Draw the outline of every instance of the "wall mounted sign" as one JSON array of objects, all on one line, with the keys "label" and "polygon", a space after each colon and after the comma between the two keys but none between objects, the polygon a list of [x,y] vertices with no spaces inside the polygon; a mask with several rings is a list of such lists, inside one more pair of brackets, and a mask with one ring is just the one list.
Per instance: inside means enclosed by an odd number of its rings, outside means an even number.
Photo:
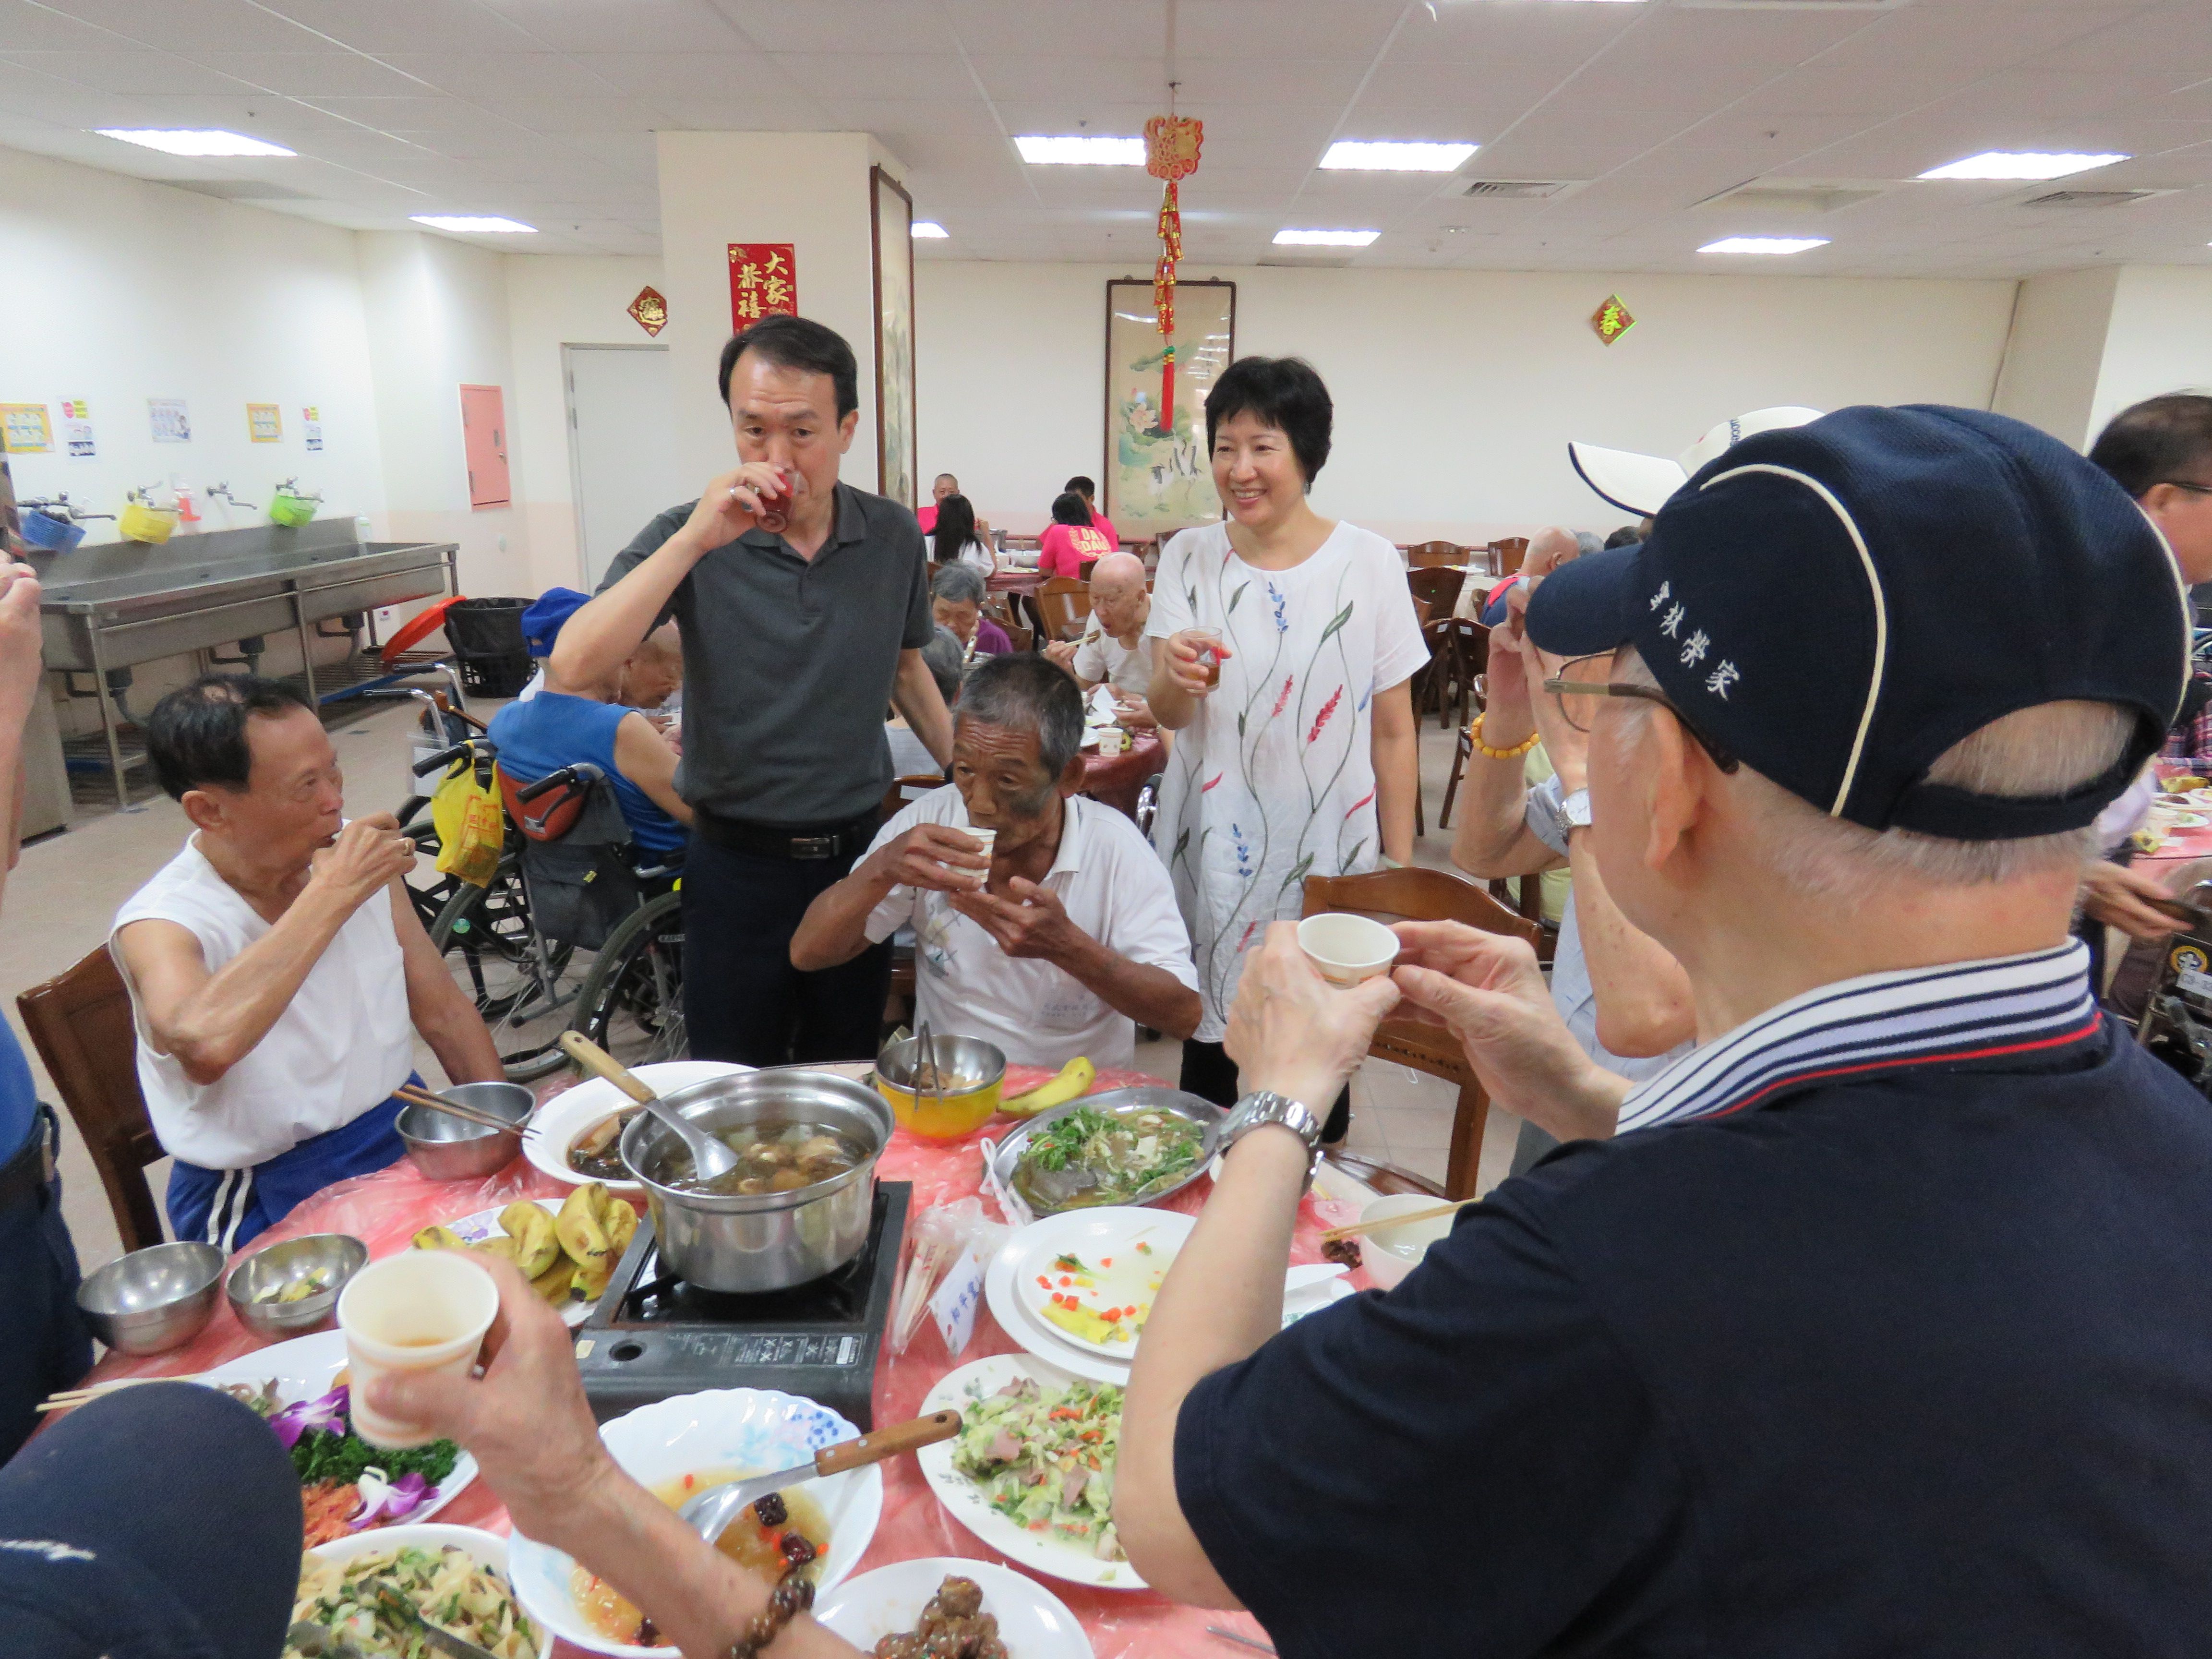
[{"label": "wall mounted sign", "polygon": [[798,314],[795,280],[794,244],[730,244],[728,249],[733,331],[740,331],[768,314]]},{"label": "wall mounted sign", "polygon": [[257,443],[274,443],[282,441],[281,410],[277,404],[250,403],[246,405],[251,441]]},{"label": "wall mounted sign", "polygon": [[187,403],[182,398],[149,398],[148,404],[151,435],[154,441],[166,443],[189,443],[191,440]]},{"label": "wall mounted sign", "polygon": [[[627,308],[628,313],[650,337],[657,336],[665,325],[667,319],[666,302],[664,296],[653,288],[647,286],[641,289]],[[733,304],[735,293],[733,257]]]},{"label": "wall mounted sign", "polygon": [[67,454],[72,459],[96,459],[96,442],[94,429],[90,422],[88,401],[82,399],[64,399],[61,404],[64,442]]},{"label": "wall mounted sign", "polygon": [[1609,296],[1591,317],[1590,325],[1602,343],[1609,347],[1635,325],[1635,319],[1617,295]]},{"label": "wall mounted sign", "polygon": [[0,404],[0,441],[9,453],[49,453],[52,448],[52,434],[46,405],[40,404]]},{"label": "wall mounted sign", "polygon": [[305,449],[311,453],[320,453],[325,447],[318,406],[307,406],[303,409],[303,431]]},{"label": "wall mounted sign", "polygon": [[874,331],[878,460],[878,493],[912,508],[917,507],[918,442],[915,390],[915,313],[911,198],[899,183],[879,167],[871,167],[872,246],[876,313]]}]

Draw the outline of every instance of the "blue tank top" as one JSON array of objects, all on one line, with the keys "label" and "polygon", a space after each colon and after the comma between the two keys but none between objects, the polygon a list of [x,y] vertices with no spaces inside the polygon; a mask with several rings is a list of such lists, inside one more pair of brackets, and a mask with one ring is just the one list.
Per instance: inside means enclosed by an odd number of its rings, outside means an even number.
[{"label": "blue tank top", "polygon": [[19,1148],[29,1134],[35,1116],[36,1092],[30,1068],[10,1025],[0,1019],[0,1162],[3,1162]]},{"label": "blue tank top", "polygon": [[543,690],[536,697],[508,705],[494,715],[489,731],[501,770],[519,782],[531,782],[565,766],[586,762],[605,771],[635,843],[648,853],[666,854],[679,850],[686,842],[686,830],[617,770],[614,751],[617,728],[631,708]]}]

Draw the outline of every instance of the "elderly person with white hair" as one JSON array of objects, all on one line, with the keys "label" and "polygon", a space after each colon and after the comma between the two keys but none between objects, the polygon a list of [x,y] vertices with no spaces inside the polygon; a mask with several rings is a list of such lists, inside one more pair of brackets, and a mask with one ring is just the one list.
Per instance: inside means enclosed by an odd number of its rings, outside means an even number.
[{"label": "elderly person with white hair", "polygon": [[997,623],[981,613],[988,586],[981,572],[969,564],[947,564],[939,568],[931,581],[932,615],[937,626],[950,630],[961,644],[964,659],[970,660],[979,655],[1003,655],[1013,651],[1011,639]]},{"label": "elderly person with white hair", "polygon": [[1146,700],[1152,672],[1152,650],[1144,635],[1152,607],[1143,562],[1133,554],[1116,552],[1101,557],[1093,566],[1089,580],[1091,613],[1084,632],[1078,641],[1057,642],[1047,647],[1045,655],[1071,670],[1086,693],[1103,684],[1112,686],[1124,725],[1146,729],[1158,725]]}]

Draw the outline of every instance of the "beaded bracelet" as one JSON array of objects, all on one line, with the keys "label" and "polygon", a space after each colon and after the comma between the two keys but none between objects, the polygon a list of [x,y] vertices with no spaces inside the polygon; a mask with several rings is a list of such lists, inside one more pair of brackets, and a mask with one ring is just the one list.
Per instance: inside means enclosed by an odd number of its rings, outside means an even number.
[{"label": "beaded bracelet", "polygon": [[1488,745],[1482,736],[1483,720],[1479,717],[1468,728],[1468,734],[1477,751],[1487,758],[1504,760],[1518,758],[1524,756],[1535,747],[1540,739],[1540,733],[1533,732],[1524,741],[1510,749],[1496,749]]},{"label": "beaded bracelet", "polygon": [[811,1582],[796,1577],[797,1565],[773,1589],[767,1608],[752,1619],[744,1635],[733,1643],[727,1651],[726,1659],[757,1659],[789,1620],[811,1607],[816,1589]]}]

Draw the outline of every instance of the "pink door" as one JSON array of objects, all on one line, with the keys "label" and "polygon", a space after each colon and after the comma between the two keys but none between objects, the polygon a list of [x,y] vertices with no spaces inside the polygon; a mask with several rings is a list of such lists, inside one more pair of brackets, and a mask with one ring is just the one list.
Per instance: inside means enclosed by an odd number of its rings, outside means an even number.
[{"label": "pink door", "polygon": [[502,390],[497,386],[463,385],[460,388],[465,456],[472,509],[505,507],[511,504],[507,449],[505,442]]}]

